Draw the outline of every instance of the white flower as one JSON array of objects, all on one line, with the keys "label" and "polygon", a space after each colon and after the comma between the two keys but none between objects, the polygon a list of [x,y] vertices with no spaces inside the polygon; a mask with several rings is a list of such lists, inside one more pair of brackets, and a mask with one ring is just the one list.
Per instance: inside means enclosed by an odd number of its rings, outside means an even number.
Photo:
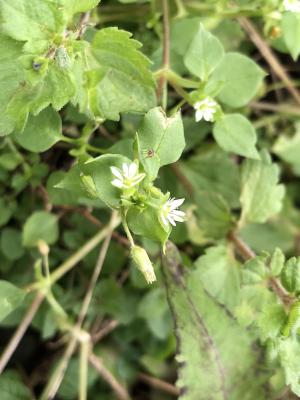
[{"label": "white flower", "polygon": [[168,225],[168,221],[171,225],[176,226],[176,222],[174,221],[180,222],[184,222],[185,212],[176,209],[180,206],[181,206],[185,199],[184,198],[180,199],[170,198],[169,199],[162,207],[160,215],[162,220],[165,225]]},{"label": "white flower", "polygon": [[293,12],[300,13],[300,1],[298,0],[284,0],[283,2],[283,6],[286,12],[287,11]]},{"label": "white flower", "polygon": [[198,122],[203,119],[206,121],[213,121],[214,115],[216,111],[217,103],[212,99],[208,97],[194,104],[194,108],[196,111],[195,116],[196,122]]},{"label": "white flower", "polygon": [[133,162],[129,164],[123,163],[122,168],[122,170],[114,166],[110,167],[112,173],[116,178],[111,181],[111,184],[121,189],[128,189],[133,187],[143,180],[145,176],[145,173],[138,173],[138,168],[136,163]]}]

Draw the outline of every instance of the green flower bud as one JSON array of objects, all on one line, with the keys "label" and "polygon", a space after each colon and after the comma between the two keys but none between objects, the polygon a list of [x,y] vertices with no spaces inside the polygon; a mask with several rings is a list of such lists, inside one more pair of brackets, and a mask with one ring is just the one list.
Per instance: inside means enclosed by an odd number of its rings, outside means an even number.
[{"label": "green flower bud", "polygon": [[281,273],[281,280],[282,284],[287,291],[291,293],[299,293],[300,291],[300,258],[292,257],[294,258],[289,259],[284,266]]},{"label": "green flower bud", "polygon": [[138,246],[133,246],[131,249],[131,256],[137,268],[141,271],[145,278],[147,282],[148,283],[152,283],[157,280],[156,279],[155,273],[151,262],[147,253],[142,247]]}]

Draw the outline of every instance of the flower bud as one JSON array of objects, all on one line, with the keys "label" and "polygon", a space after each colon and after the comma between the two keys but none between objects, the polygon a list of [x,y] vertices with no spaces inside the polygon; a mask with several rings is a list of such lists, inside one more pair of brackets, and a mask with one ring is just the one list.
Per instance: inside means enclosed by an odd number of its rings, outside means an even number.
[{"label": "flower bud", "polygon": [[141,271],[145,278],[147,282],[148,283],[152,283],[157,280],[156,279],[155,273],[151,262],[147,253],[142,247],[138,246],[133,246],[131,249],[131,256],[137,268]]}]

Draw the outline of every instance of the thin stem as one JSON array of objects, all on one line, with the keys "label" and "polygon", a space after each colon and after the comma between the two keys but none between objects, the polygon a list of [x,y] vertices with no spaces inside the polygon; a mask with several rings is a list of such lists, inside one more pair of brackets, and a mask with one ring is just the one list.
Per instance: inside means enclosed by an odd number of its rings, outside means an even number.
[{"label": "thin stem", "polygon": [[29,326],[37,312],[41,304],[44,299],[44,295],[42,293],[38,293],[32,302],[28,310],[8,344],[5,349],[0,359],[0,374],[1,374],[18,346],[24,335]]},{"label": "thin stem", "polygon": [[288,74],[275,55],[268,45],[261,36],[257,30],[254,24],[245,17],[241,17],[239,20],[240,24],[249,35],[250,38],[257,47],[274,72],[286,85],[287,89],[299,105],[300,103],[300,94],[294,86],[293,82],[290,78]]},{"label": "thin stem", "polygon": [[300,111],[298,107],[297,106],[281,104],[274,104],[266,102],[253,102],[249,104],[252,109],[262,110],[275,112],[281,114],[285,114],[289,115],[298,116],[300,115]]},{"label": "thin stem", "polygon": [[92,299],[93,291],[100,275],[108,249],[109,245],[111,241],[112,233],[114,229],[116,222],[117,218],[117,211],[113,211],[112,216],[110,222],[108,226],[108,230],[106,238],[101,248],[97,262],[92,276],[84,299],[82,305],[79,315],[77,323],[78,326],[81,326],[83,322],[89,307],[91,299]]},{"label": "thin stem", "polygon": [[[51,286],[69,271],[80,261],[89,253],[106,237],[109,232],[111,228],[109,224],[108,224],[93,237],[88,241],[77,251],[72,255],[55,270],[50,276]],[[29,291],[39,289],[40,285],[38,282],[28,286],[26,289]],[[114,229],[120,224],[121,220],[117,217],[114,221]]]},{"label": "thin stem", "polygon": [[[166,72],[170,67],[170,37],[169,14],[169,5],[168,0],[162,0],[163,22],[163,68]],[[163,73],[158,83],[157,96],[158,98],[162,97],[162,106],[166,111],[167,105],[167,79]]]},{"label": "thin stem", "polygon": [[54,399],[57,392],[63,379],[66,370],[68,366],[69,362],[76,347],[77,341],[75,337],[72,337],[66,348],[64,353],[57,366],[49,381],[40,398],[40,400],[50,400]]},{"label": "thin stem", "polygon": [[[82,345],[84,342],[90,343],[90,338],[88,334],[80,329],[88,310],[94,289],[101,271],[107,252],[109,244],[111,240],[112,233],[116,226],[118,220],[119,224],[119,219],[115,210],[112,214],[111,218],[106,230],[106,238],[101,248],[94,272],[90,281],[88,289],[82,304],[76,324],[72,330],[73,335],[65,352],[63,359],[54,374],[51,378],[40,400],[52,399],[54,398],[62,382],[67,366],[72,355],[75,350],[78,339]],[[83,390],[81,385],[86,384],[81,382],[80,385],[80,390]]]},{"label": "thin stem", "polygon": [[[246,260],[252,259],[256,256],[255,252],[239,237],[233,232],[229,232],[228,239],[232,241],[236,247],[241,256]],[[289,295],[284,289],[276,278],[272,277],[268,281],[269,285],[277,296],[282,302],[286,309],[288,310],[291,304],[295,299]]]},{"label": "thin stem", "polygon": [[121,385],[113,375],[104,365],[101,359],[98,357],[93,353],[92,352],[89,356],[89,361],[91,364],[106,382],[107,382],[114,392],[118,400],[130,400],[130,396],[125,387]]},{"label": "thin stem", "polygon": [[134,240],[129,229],[126,218],[126,210],[122,210],[122,224],[125,232],[130,243],[130,246],[133,247],[135,246]]},{"label": "thin stem", "polygon": [[138,376],[140,380],[146,383],[150,386],[154,388],[165,392],[173,396],[179,396],[180,392],[178,388],[171,384],[162,380],[143,373],[139,373]]},{"label": "thin stem", "polygon": [[81,343],[80,350],[80,364],[79,385],[79,400],[87,400],[87,390],[88,386],[87,382],[88,372],[88,360],[90,348],[90,342],[88,341],[84,341]]}]

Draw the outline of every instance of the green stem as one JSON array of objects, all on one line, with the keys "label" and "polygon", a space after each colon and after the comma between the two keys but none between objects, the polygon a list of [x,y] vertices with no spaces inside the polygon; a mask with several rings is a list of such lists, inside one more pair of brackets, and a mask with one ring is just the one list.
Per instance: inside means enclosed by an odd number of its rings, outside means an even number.
[{"label": "green stem", "polygon": [[81,343],[80,350],[80,360],[79,381],[79,400],[86,400],[87,398],[87,390],[88,384],[87,386],[88,367],[90,347],[90,342],[88,341],[84,341]]},{"label": "green stem", "polygon": [[[108,224],[93,237],[88,241],[77,251],[73,254],[54,271],[50,276],[50,285],[53,285],[57,281],[76,265],[80,261],[98,245],[102,241],[103,241],[111,229],[111,226]],[[26,291],[31,291],[36,290],[40,288],[40,282],[36,282],[26,287]],[[120,218],[117,218],[114,223],[114,228],[116,228],[121,222]]]},{"label": "green stem", "polygon": [[134,240],[129,229],[126,218],[127,210],[123,209],[121,210],[122,220],[122,224],[125,232],[132,248],[133,247],[135,246]]}]

